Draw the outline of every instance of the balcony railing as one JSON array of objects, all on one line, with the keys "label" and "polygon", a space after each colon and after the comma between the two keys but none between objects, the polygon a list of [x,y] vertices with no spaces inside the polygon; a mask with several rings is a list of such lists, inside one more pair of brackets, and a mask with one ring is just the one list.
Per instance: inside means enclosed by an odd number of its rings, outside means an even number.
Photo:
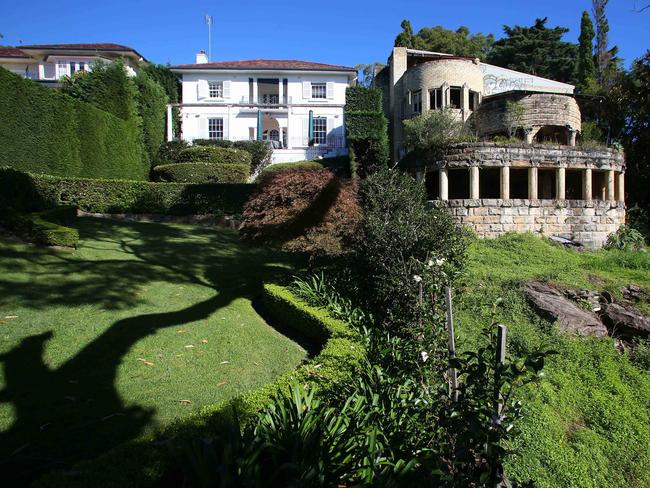
[{"label": "balcony railing", "polygon": [[269,107],[274,107],[285,106],[292,103],[291,97],[284,96],[280,99],[279,95],[273,94],[262,94],[256,98],[242,97],[239,103],[242,105],[260,106]]}]

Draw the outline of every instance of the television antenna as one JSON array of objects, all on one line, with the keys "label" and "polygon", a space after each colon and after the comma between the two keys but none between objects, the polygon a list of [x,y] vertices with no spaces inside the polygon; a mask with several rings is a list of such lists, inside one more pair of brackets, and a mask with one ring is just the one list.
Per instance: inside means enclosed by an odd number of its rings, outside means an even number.
[{"label": "television antenna", "polygon": [[206,14],[204,17],[205,22],[208,27],[208,61],[210,62],[212,58],[211,55],[211,31],[213,20],[211,15]]}]

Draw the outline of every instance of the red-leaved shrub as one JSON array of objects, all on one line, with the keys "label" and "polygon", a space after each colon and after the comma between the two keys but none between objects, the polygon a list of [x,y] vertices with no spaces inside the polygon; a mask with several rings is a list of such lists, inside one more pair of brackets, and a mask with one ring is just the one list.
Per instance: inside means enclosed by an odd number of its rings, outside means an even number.
[{"label": "red-leaved shrub", "polygon": [[272,243],[287,251],[307,252],[313,255],[336,255],[344,253],[356,235],[361,219],[361,210],[357,199],[356,188],[353,183],[342,181],[328,170],[296,170],[279,172],[264,178],[257,190],[245,205],[243,212],[243,222],[240,228],[240,237],[247,241]]}]

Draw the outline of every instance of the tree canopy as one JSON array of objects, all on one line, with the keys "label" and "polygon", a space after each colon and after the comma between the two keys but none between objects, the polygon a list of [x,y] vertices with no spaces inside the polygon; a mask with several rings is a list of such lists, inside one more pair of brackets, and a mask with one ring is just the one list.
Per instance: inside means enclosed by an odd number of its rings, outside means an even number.
[{"label": "tree canopy", "polygon": [[504,26],[505,37],[495,42],[487,58],[487,62],[500,66],[564,82],[573,82],[575,73],[577,52],[577,45],[562,40],[563,35],[570,30],[564,27],[556,27],[550,28],[546,26],[547,18],[538,18],[532,26],[528,27],[516,25],[512,26]]},{"label": "tree canopy", "polygon": [[479,33],[471,34],[468,28],[464,26],[459,27],[455,32],[440,26],[426,27],[414,34],[409,20],[403,20],[401,26],[403,31],[395,38],[395,46],[399,46],[437,52],[441,52],[458,56],[485,58],[490,50],[495,38],[492,34],[486,35]]}]

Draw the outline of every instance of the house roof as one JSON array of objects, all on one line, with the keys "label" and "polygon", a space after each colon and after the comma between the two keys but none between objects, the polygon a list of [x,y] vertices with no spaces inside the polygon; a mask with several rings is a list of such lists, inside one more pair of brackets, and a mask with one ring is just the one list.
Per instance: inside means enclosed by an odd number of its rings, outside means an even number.
[{"label": "house roof", "polygon": [[319,63],[296,60],[277,60],[257,59],[255,60],[247,60],[216,62],[197,64],[185,64],[173,66],[172,69],[187,70],[195,69],[234,70],[285,70],[292,71],[296,70],[301,71],[344,71],[357,72],[355,68],[337,65]]},{"label": "house roof", "polygon": [[22,45],[21,44],[20,49],[28,50],[63,51],[72,51],[113,52],[129,52],[134,54],[146,61],[146,58],[132,48],[127,46],[114,43],[74,43],[72,44],[44,44]]},{"label": "house roof", "polygon": [[31,58],[31,57],[19,49],[14,47],[0,47],[0,58],[23,58],[27,59]]}]

